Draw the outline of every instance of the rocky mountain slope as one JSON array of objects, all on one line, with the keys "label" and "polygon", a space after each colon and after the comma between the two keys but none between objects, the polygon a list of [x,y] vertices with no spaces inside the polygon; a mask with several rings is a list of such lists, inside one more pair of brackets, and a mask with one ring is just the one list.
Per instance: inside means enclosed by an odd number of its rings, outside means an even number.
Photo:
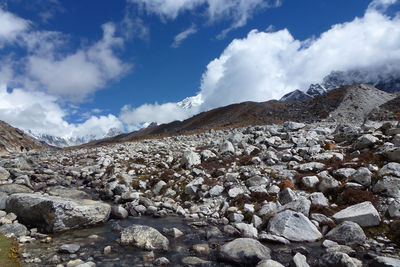
[{"label": "rocky mountain slope", "polygon": [[121,134],[124,132],[120,129],[116,128],[110,128],[106,134],[104,135],[98,135],[90,134],[82,136],[66,138],[67,137],[61,137],[45,134],[35,133],[31,131],[27,131],[27,135],[28,134],[36,139],[49,145],[62,148],[63,147],[75,146],[87,143],[92,141],[95,140],[113,137]]},{"label": "rocky mountain slope", "polygon": [[[0,232],[6,235],[15,235],[20,244],[26,266],[46,266],[58,264],[72,266],[81,264],[107,266],[157,265],[188,266],[400,266],[400,129],[396,122],[365,124],[359,126],[324,122],[306,124],[287,121],[283,123],[215,130],[200,133],[108,145],[47,152],[20,154],[0,159],[0,210]],[[87,230],[69,234],[76,228],[86,228],[98,224],[104,224],[93,232]],[[171,216],[184,217],[184,223],[171,226]],[[68,238],[64,243],[57,242],[63,231]]]},{"label": "rocky mountain slope", "polygon": [[399,75],[388,70],[378,75],[376,71],[368,70],[352,70],[350,71],[334,71],[325,77],[323,79],[321,83],[311,84],[308,89],[304,92],[300,90],[296,90],[287,94],[280,99],[280,101],[302,101],[314,97],[322,95],[337,88],[350,85],[361,84],[367,84],[387,93],[395,93],[400,91],[400,79]]},{"label": "rocky mountain slope", "polygon": [[28,147],[32,150],[36,150],[45,148],[46,146],[37,140],[26,134],[22,131],[18,129],[13,127],[6,123],[0,120],[0,155],[12,152],[20,151],[21,146]]},{"label": "rocky mountain slope", "polygon": [[88,145],[94,145],[142,139],[143,138],[181,134],[192,132],[205,131],[212,128],[216,129],[259,124],[278,123],[284,121],[293,121],[310,123],[325,120],[333,120],[343,121],[360,124],[366,117],[372,108],[381,105],[396,96],[389,94],[367,85],[354,85],[338,88],[322,95],[302,101],[278,101],[274,100],[260,103],[254,102],[245,102],[215,109],[201,113],[184,121],[177,121],[167,124],[163,124],[127,134],[123,134],[116,137],[92,142]]}]

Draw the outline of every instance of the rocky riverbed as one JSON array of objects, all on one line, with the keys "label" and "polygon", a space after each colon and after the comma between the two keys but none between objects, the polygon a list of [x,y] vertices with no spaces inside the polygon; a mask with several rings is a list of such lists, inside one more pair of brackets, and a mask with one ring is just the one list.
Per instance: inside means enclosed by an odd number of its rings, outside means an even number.
[{"label": "rocky riverbed", "polygon": [[22,264],[29,266],[226,266],[236,265],[249,266],[400,266],[400,128],[396,122],[367,122],[360,126],[323,122],[312,124],[286,122],[282,124],[208,131],[204,133],[65,150],[22,153],[5,155],[0,159],[0,232],[19,240]]}]

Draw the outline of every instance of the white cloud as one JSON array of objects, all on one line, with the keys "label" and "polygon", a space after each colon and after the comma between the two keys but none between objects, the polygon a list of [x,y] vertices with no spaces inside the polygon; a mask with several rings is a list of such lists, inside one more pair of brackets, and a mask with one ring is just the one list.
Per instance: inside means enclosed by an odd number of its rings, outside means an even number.
[{"label": "white cloud", "polygon": [[202,78],[201,91],[204,101],[202,108],[204,110],[234,103],[246,101],[264,101],[272,99],[278,99],[286,93],[299,88],[305,90],[310,83],[319,82],[333,70],[348,70],[373,66],[375,71],[379,72],[380,67],[390,63],[397,62],[393,66],[400,73],[400,17],[389,18],[373,8],[369,8],[363,18],[356,18],[351,22],[335,25],[329,30],[317,38],[301,41],[294,38],[287,29],[274,32],[261,32],[254,30],[250,32],[246,38],[234,40],[225,50],[220,57],[210,62]]},{"label": "white cloud", "polygon": [[364,16],[345,23],[334,25],[320,36],[304,40],[296,40],[287,29],[273,32],[271,28],[264,32],[253,30],[244,38],[233,40],[220,56],[209,63],[201,81],[200,95],[203,103],[193,109],[180,109],[177,103],[146,105],[136,108],[124,107],[119,118],[125,123],[133,125],[132,129],[144,122],[155,122],[164,123],[179,119],[186,119],[199,111],[203,111],[222,106],[247,101],[265,101],[273,99],[278,99],[288,92],[297,89],[307,89],[311,83],[321,82],[323,78],[335,70],[344,71],[358,69],[371,71],[370,79],[381,76],[387,76],[400,77],[400,15],[389,17],[383,14],[382,10],[370,5]]},{"label": "white cloud", "polygon": [[67,100],[81,102],[98,90],[104,87],[109,80],[116,79],[122,75],[129,69],[129,65],[122,62],[114,53],[113,48],[122,46],[124,40],[114,36],[115,30],[115,26],[111,23],[107,23],[102,26],[103,30],[103,38],[92,46],[80,49],[74,53],[64,56],[60,56],[53,48],[52,43],[43,50],[48,52],[46,53],[41,52],[27,57],[27,73],[30,79],[30,85],[36,81],[38,87],[44,88],[48,93],[59,96],[66,97]]},{"label": "white cloud", "polygon": [[68,115],[68,111],[64,110],[57,102],[58,99],[43,92],[30,92],[20,89],[15,89],[11,92],[7,92],[7,88],[4,84],[0,86],[0,119],[9,123],[15,127],[26,130],[30,130],[35,133],[52,135],[66,138],[77,137],[88,135],[92,135],[101,138],[107,133],[109,129],[114,127],[120,129],[124,129],[121,121],[113,115],[101,116],[92,116],[84,122],[80,124],[72,124],[67,122],[64,118]]},{"label": "white cloud", "polygon": [[163,20],[170,19],[176,19],[180,13],[199,9],[206,8],[206,14],[210,23],[222,20],[228,20],[232,21],[232,24],[218,35],[218,38],[224,38],[229,31],[244,26],[253,15],[255,12],[268,7],[276,7],[281,4],[281,0],[126,0],[129,2],[138,4],[146,9],[148,13],[158,14]]},{"label": "white cloud", "polygon": [[373,0],[369,5],[369,7],[367,7],[371,10],[372,9],[377,10],[384,11],[390,6],[398,2],[398,0]]},{"label": "white cloud", "polygon": [[195,34],[197,31],[196,27],[197,26],[193,25],[192,26],[178,34],[174,37],[174,41],[171,46],[171,47],[176,48],[178,48],[184,40],[188,38],[191,35]]},{"label": "white cloud", "polygon": [[9,12],[5,11],[0,7],[0,49],[6,43],[10,43],[15,41],[18,36],[23,32],[28,29],[29,25],[28,21],[16,16],[13,14]]},{"label": "white cloud", "polygon": [[170,103],[160,104],[157,103],[153,104],[145,104],[133,109],[130,105],[125,105],[121,110],[119,118],[127,127],[128,131],[138,130],[142,127],[145,122],[149,123],[156,122],[157,124],[166,123],[176,120],[183,120],[196,113],[198,111],[184,109],[178,106],[177,103]]}]

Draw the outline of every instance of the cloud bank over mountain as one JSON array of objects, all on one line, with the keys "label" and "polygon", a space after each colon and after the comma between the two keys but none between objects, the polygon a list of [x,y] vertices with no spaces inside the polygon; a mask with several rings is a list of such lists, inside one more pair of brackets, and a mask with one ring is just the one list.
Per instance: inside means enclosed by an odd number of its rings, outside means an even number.
[{"label": "cloud bank over mountain", "polygon": [[[318,83],[333,71],[345,71],[361,69],[371,72],[370,80],[383,75],[394,77],[400,77],[400,14],[391,17],[385,14],[385,10],[398,1],[392,0],[376,0],[370,4],[363,17],[358,17],[351,21],[335,25],[318,37],[302,40],[295,39],[288,29],[266,32],[255,30],[250,31],[245,38],[233,40],[219,57],[209,63],[202,77],[199,95],[202,99],[202,104],[187,111],[177,107],[179,112],[172,108],[172,103],[161,105],[144,105],[148,116],[143,116],[147,121],[166,122],[189,117],[195,113],[230,104],[247,101],[265,101],[273,99],[280,99],[283,95],[296,89],[306,90],[311,83]],[[137,124],[141,121],[140,116],[135,116],[139,110],[144,110],[144,106],[135,109],[127,107],[123,109],[120,117],[125,124]],[[161,113],[165,119],[160,119],[158,115],[151,117],[151,115]]]}]

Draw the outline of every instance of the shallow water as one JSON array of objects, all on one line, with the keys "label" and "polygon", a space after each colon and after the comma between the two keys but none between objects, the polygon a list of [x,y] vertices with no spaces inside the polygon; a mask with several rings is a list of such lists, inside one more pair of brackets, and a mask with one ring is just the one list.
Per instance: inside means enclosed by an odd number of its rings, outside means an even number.
[{"label": "shallow water", "polygon": [[[166,252],[154,252],[154,259],[160,257],[164,257],[168,258],[172,266],[181,266],[181,259],[188,256],[197,256],[189,249],[193,244],[207,243],[205,236],[205,228],[195,228],[179,217],[166,217],[162,218],[142,217],[130,217],[125,220],[111,220],[104,224],[90,228],[68,231],[51,235],[52,239],[51,243],[42,243],[37,240],[33,243],[25,245],[23,251],[32,255],[32,258],[38,258],[42,261],[39,263],[26,263],[26,266],[53,266],[57,264],[51,262],[51,258],[55,255],[59,256],[63,264],[72,259],[81,259],[84,261],[93,261],[99,266],[153,266],[152,259],[145,260],[150,252],[130,246],[123,246],[118,243],[121,229],[117,230],[118,224],[122,229],[133,224],[139,224],[153,227],[162,233],[163,228],[171,228],[175,227],[181,230],[185,235],[177,239],[169,238],[170,244],[170,251]],[[58,248],[64,244],[79,244],[81,247],[76,255],[69,255],[57,253]],[[112,246],[112,252],[106,256],[103,252],[105,246]],[[216,260],[212,252],[208,257],[203,257],[204,260]],[[220,244],[224,243],[224,237],[215,242]],[[94,239],[88,237],[95,234],[100,238]],[[228,266],[220,263],[214,266]]]}]

